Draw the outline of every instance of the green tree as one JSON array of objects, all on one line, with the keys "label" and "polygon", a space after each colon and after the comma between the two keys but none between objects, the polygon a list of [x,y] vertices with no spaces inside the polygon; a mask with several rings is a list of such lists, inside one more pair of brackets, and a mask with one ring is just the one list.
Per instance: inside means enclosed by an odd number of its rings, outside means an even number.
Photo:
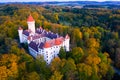
[{"label": "green tree", "polygon": [[66,53],[63,47],[62,48],[61,46],[60,51],[58,55],[61,59],[66,59]]},{"label": "green tree", "polygon": [[61,71],[63,75],[64,73],[64,79],[67,80],[73,80],[75,78],[76,72],[76,66],[74,60],[71,58],[70,58],[67,60],[63,59],[61,65]]},{"label": "green tree", "polygon": [[63,75],[59,72],[58,71],[54,71],[54,73],[49,80],[62,80]]},{"label": "green tree", "polygon": [[84,80],[89,80],[92,74],[92,67],[88,65],[83,63],[79,63],[77,66],[78,71],[79,79]]},{"label": "green tree", "polygon": [[56,71],[60,71],[61,67],[61,59],[58,57],[57,57],[53,59],[50,65],[50,68],[52,72]]},{"label": "green tree", "polygon": [[32,73],[27,73],[23,78],[22,76],[22,80],[40,80],[40,78],[39,74],[35,72],[30,72]]},{"label": "green tree", "polygon": [[80,63],[81,62],[84,55],[83,49],[79,47],[76,47],[72,49],[70,57],[71,56],[75,61],[75,63]]}]

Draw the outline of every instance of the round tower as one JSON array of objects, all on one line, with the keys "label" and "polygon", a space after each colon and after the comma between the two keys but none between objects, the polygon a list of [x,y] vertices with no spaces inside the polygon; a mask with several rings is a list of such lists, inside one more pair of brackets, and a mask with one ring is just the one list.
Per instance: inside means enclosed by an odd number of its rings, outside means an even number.
[{"label": "round tower", "polygon": [[28,28],[30,30],[34,33],[35,33],[35,21],[31,15],[30,15],[27,20]]},{"label": "round tower", "polygon": [[70,51],[69,50],[70,38],[68,34],[65,36],[65,47],[66,51]]},{"label": "round tower", "polygon": [[18,29],[18,31],[20,43],[23,43],[23,34],[22,36],[23,32],[23,30],[20,26]]}]

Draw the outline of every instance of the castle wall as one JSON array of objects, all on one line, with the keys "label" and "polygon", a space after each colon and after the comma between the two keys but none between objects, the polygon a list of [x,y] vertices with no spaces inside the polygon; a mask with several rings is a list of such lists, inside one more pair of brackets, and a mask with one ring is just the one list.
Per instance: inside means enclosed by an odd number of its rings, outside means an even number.
[{"label": "castle wall", "polygon": [[36,58],[38,54],[39,53],[35,51],[35,50],[30,47],[28,47],[30,54],[35,58]]},{"label": "castle wall", "polygon": [[28,24],[28,30],[31,30],[34,34],[35,32],[35,21],[31,21],[33,22],[27,22]]},{"label": "castle wall", "polygon": [[[68,38],[63,38],[63,37],[59,39],[61,44],[60,45],[59,43],[59,40],[58,43],[59,45],[56,45],[58,44],[54,44],[50,47],[46,48],[44,46],[41,48],[40,44],[41,42],[44,43],[51,40],[51,41],[55,42],[53,41],[57,40],[55,39],[60,37],[53,37],[56,35],[52,35],[52,37],[50,38],[46,37],[44,32],[46,31],[44,29],[43,32],[39,33],[40,34],[35,33],[35,22],[31,16],[30,15],[30,19],[29,17],[27,24],[28,22],[28,31],[26,35],[24,33],[23,35],[23,30],[18,30],[19,33],[20,43],[26,43],[30,44],[31,42],[35,42],[33,46],[32,47],[28,46],[29,51],[31,55],[35,58],[39,55],[43,55],[44,56],[44,60],[48,63],[46,64],[50,64],[53,59],[53,58],[58,57],[59,52],[61,47],[62,47],[67,51],[69,51],[69,43],[70,39]],[[28,38],[29,35],[29,40]],[[42,36],[39,36],[40,35]],[[53,39],[55,40],[52,40]],[[64,42],[61,42],[62,41]],[[40,49],[39,47],[40,46]],[[37,48],[39,49],[36,49]]]},{"label": "castle wall", "polygon": [[23,43],[27,43],[27,39],[29,37],[23,34],[22,35],[23,39],[22,37],[23,40]]},{"label": "castle wall", "polygon": [[23,30],[18,30],[19,37],[20,43],[23,43],[23,33],[22,35]]}]

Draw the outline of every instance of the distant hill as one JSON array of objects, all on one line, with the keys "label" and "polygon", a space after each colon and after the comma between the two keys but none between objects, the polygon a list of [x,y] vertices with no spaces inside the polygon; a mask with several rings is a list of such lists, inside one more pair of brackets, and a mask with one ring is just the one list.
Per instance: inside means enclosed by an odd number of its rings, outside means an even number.
[{"label": "distant hill", "polygon": [[93,8],[91,9],[96,8],[102,8],[115,9],[120,9],[120,1],[107,1],[103,2],[89,1],[75,1],[61,2],[54,1],[52,2],[14,2],[0,3],[1,5],[4,4],[25,4],[32,5],[36,5],[47,6],[45,5],[50,6],[69,6],[73,8],[91,8],[89,9]]},{"label": "distant hill", "polygon": [[55,1],[51,2],[14,2],[0,3],[1,4],[17,4],[15,3],[24,4],[30,4],[43,5],[120,5],[120,1],[107,1],[103,2],[89,1],[74,1],[60,2]]}]

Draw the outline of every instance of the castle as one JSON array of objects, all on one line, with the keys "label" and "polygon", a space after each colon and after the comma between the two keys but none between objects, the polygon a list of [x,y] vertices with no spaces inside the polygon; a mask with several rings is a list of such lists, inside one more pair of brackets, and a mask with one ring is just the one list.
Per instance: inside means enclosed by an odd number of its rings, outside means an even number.
[{"label": "castle", "polygon": [[56,34],[50,31],[47,31],[41,27],[40,27],[36,29],[35,28],[35,21],[31,15],[30,15],[27,20],[28,28],[27,30],[23,30],[20,26],[18,30],[18,31],[20,43],[27,43],[28,45],[29,52],[32,56],[36,58],[39,54],[40,55],[44,56],[44,60],[48,63],[46,64],[50,64],[53,58],[57,57],[59,53],[61,47],[62,47],[66,50],[64,51],[69,51],[69,46],[70,36],[69,38],[68,34],[64,37],[61,36],[56,33]]}]

